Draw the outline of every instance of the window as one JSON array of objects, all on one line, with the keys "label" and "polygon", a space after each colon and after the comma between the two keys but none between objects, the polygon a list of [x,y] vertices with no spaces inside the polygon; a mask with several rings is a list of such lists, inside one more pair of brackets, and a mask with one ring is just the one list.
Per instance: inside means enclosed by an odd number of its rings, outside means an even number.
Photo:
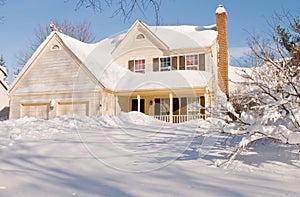
[{"label": "window", "polygon": [[145,60],[143,59],[139,59],[141,60],[135,60],[134,63],[134,71],[137,72],[141,73],[145,73]]},{"label": "window", "polygon": [[164,58],[160,58],[160,71],[170,71],[171,69],[171,58],[169,57],[162,57]]},{"label": "window", "polygon": [[186,55],[185,59],[186,61],[186,70],[198,70],[199,66],[199,56],[197,55]]},{"label": "window", "polygon": [[51,48],[52,51],[60,50],[60,46],[58,45],[53,45]]},{"label": "window", "polygon": [[145,39],[145,36],[142,34],[138,34],[136,37],[137,40],[144,39]]},{"label": "window", "polygon": [[187,115],[199,115],[200,113],[200,107],[201,109],[199,97],[189,97],[191,98],[187,98]]},{"label": "window", "polygon": [[169,115],[170,111],[170,102],[169,98],[158,98],[156,99],[155,100],[155,107],[154,105],[155,109],[154,114],[157,115]]}]

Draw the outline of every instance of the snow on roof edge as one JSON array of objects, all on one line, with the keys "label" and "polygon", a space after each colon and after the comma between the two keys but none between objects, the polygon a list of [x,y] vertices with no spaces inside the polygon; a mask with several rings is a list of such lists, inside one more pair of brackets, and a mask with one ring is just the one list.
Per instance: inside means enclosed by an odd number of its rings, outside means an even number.
[{"label": "snow on roof edge", "polygon": [[10,84],[9,92],[11,91],[19,80],[24,74],[30,66],[32,63],[37,57],[47,44],[50,40],[56,33],[58,36],[57,32],[53,31],[52,31],[46,39],[40,45],[29,59],[15,79],[13,81],[11,85]]}]

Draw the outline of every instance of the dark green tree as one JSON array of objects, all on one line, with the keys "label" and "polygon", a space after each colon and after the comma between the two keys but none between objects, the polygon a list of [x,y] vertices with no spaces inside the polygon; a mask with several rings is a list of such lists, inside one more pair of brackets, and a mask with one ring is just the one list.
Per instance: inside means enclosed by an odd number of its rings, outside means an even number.
[{"label": "dark green tree", "polygon": [[5,67],[6,67],[4,59],[2,55],[1,54],[0,61],[0,66]]}]

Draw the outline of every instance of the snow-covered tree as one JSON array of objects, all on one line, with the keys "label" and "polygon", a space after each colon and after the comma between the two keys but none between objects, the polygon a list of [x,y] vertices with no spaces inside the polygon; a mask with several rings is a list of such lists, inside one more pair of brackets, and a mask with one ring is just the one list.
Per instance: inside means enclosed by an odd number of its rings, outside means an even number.
[{"label": "snow-covered tree", "polygon": [[[250,144],[258,140],[266,138],[281,141],[288,144],[300,144],[300,19],[289,14],[285,13],[281,15],[277,14],[273,21],[272,32],[266,36],[262,37],[257,35],[253,36],[249,39],[249,45],[250,51],[243,65],[252,66],[251,68],[243,68],[237,69],[241,80],[235,82],[235,90],[231,95],[231,101],[238,115],[234,113],[236,121],[230,124],[220,124],[222,132],[243,136],[242,140],[232,153],[229,160],[225,163],[229,164]],[[226,110],[230,113],[230,108]]]},{"label": "snow-covered tree", "polygon": [[270,37],[266,38],[261,38],[257,36],[252,37],[249,42],[249,47],[251,51],[249,55],[248,63],[253,63],[253,68],[250,70],[244,70],[242,75],[245,80],[241,85],[248,88],[243,88],[241,94],[239,94],[241,105],[246,106],[247,112],[254,116],[264,124],[284,125],[293,131],[300,131],[300,52],[300,19],[287,14],[282,15],[277,15],[277,22],[274,26],[274,30]]}]

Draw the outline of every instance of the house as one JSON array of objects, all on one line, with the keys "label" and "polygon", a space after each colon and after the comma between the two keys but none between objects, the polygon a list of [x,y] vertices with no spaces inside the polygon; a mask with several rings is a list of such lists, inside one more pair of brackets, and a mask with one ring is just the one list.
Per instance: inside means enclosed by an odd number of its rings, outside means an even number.
[{"label": "house", "polygon": [[0,66],[0,120],[8,119],[8,106],[9,106],[8,91],[7,78],[8,76],[6,68],[2,66]]},{"label": "house", "polygon": [[46,119],[66,114],[73,113],[79,115],[98,116],[115,114],[121,111],[139,111],[165,121],[180,122],[205,116],[205,111],[203,107],[214,104],[216,95],[220,88],[228,95],[228,64],[227,27],[227,12],[221,4],[216,11],[216,25],[206,26],[149,26],[137,20],[127,32],[103,40],[94,44],[87,44],[65,35],[57,31],[53,31],[34,53],[11,86],[10,93],[10,118],[14,119],[29,116]]}]

